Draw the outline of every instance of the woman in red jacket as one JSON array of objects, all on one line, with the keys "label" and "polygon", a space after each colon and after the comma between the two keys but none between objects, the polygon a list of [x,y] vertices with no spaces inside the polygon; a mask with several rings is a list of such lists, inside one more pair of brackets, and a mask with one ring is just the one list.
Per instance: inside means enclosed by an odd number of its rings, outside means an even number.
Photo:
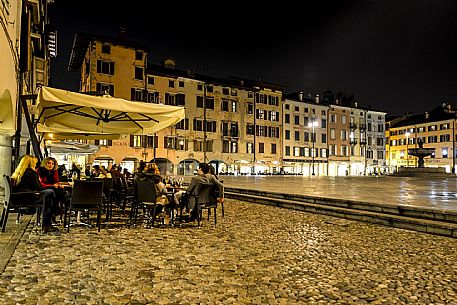
[{"label": "woman in red jacket", "polygon": [[50,157],[45,157],[42,161],[37,171],[39,176],[40,181],[43,188],[53,188],[57,189],[61,187],[60,185],[58,172],[57,170],[58,166],[57,163],[54,158]]},{"label": "woman in red jacket", "polygon": [[65,204],[65,195],[62,187],[59,181],[59,177],[57,169],[58,165],[56,159],[51,157],[47,157],[42,160],[39,168],[37,170],[39,178],[42,188],[46,189],[50,189],[54,190],[55,195],[57,199],[54,205],[55,209],[53,214],[61,214],[62,209],[61,205]]}]

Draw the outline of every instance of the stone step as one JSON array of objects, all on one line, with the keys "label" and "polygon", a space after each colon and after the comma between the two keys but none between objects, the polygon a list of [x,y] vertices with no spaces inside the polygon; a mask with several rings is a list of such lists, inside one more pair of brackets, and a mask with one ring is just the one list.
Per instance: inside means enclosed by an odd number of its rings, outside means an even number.
[{"label": "stone step", "polygon": [[275,206],[313,213],[323,214],[336,217],[379,224],[394,227],[457,238],[457,225],[455,213],[443,211],[431,211],[431,209],[423,209],[416,207],[408,207],[403,211],[403,206],[388,206],[370,203],[345,200],[329,199],[320,197],[316,197],[251,190],[230,188],[226,188],[224,193],[226,197],[255,203]]},{"label": "stone step", "polygon": [[448,222],[457,224],[457,212],[455,211],[429,208],[425,207],[402,205],[386,204],[360,201],[335,198],[329,198],[314,196],[295,194],[291,194],[251,189],[231,188],[224,188],[227,192],[256,195],[271,198],[285,199],[300,202],[319,204],[329,206],[348,208],[358,210],[370,211],[409,217]]}]

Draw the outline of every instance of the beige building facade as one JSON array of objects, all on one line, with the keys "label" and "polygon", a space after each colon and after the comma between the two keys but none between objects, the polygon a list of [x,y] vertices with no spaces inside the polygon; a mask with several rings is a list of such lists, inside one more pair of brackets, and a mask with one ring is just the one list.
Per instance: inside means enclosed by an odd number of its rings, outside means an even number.
[{"label": "beige building facade", "polygon": [[77,70],[81,72],[80,91],[85,92],[104,92],[114,96],[130,100],[181,106],[186,108],[186,118],[175,126],[166,129],[154,135],[130,136],[120,140],[99,140],[94,143],[102,147],[95,156],[89,158],[88,163],[99,163],[107,166],[116,163],[133,171],[141,160],[146,161],[155,160],[161,168],[163,173],[169,175],[175,174],[188,175],[195,173],[199,162],[205,161],[214,165],[218,173],[231,174],[275,173],[280,171],[282,151],[281,140],[281,104],[283,88],[278,85],[242,79],[223,79],[197,74],[190,70],[177,70],[173,60],[165,60],[162,65],[147,64],[148,50],[139,44],[121,39],[115,39],[93,35],[77,34],[70,62],[70,70]]},{"label": "beige building facade", "polygon": [[306,99],[301,92],[297,100],[289,99],[285,99],[283,113],[284,121],[283,130],[284,147],[283,151],[284,171],[287,174],[301,174],[306,176],[319,175],[327,175],[328,166],[328,141],[327,136],[328,114],[329,106],[325,105],[319,104],[319,97]]}]

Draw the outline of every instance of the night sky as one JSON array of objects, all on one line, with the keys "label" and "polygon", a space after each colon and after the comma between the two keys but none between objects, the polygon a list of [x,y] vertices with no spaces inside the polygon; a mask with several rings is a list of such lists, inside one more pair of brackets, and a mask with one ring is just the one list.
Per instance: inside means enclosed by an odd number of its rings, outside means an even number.
[{"label": "night sky", "polygon": [[144,1],[144,7],[126,7],[125,3],[137,4],[141,1],[127,1],[120,5],[113,1],[73,1],[55,0],[50,9],[50,22],[58,28],[58,56],[52,63],[51,86],[77,91],[79,73],[66,71],[75,32],[85,32],[117,37],[121,26],[127,27],[127,39],[136,41],[149,47],[149,63],[160,63],[163,58],[175,58],[178,68],[192,67],[199,73],[222,77],[237,76],[280,84],[286,87],[285,93],[301,90],[314,94],[330,90],[336,93],[340,91],[354,95],[361,106],[370,106],[393,115],[409,112],[416,113],[424,112],[447,101],[457,106],[457,1],[453,0],[353,0],[289,1],[279,1],[272,6],[259,1],[257,6],[248,1],[210,2],[170,2]]}]

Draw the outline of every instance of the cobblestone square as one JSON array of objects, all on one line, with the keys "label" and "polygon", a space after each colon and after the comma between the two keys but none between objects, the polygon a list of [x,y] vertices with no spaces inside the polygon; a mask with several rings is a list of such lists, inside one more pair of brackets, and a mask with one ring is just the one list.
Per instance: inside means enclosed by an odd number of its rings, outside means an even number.
[{"label": "cobblestone square", "polygon": [[217,227],[206,221],[201,229],[194,226],[144,228],[140,226],[133,227],[113,222],[98,234],[95,228],[72,227],[69,234],[65,232],[58,235],[38,234],[32,221],[0,279],[0,304],[366,304],[457,304],[457,243],[455,239],[279,208],[246,203],[228,199],[225,204],[226,214],[224,220],[219,216]]}]

